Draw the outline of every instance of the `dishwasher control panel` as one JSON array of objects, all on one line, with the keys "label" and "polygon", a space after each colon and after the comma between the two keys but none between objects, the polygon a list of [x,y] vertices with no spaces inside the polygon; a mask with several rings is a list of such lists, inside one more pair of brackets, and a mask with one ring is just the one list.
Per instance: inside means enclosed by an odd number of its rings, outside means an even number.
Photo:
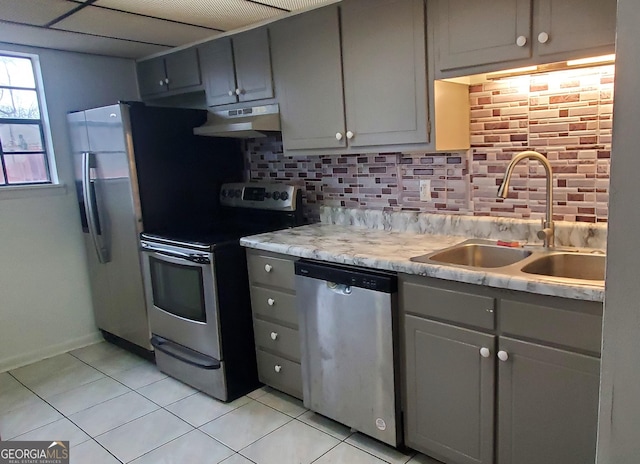
[{"label": "dishwasher control panel", "polygon": [[353,266],[333,264],[326,263],[307,260],[300,260],[295,263],[295,274],[301,276],[348,286],[361,288],[384,293],[393,293],[397,292],[397,275],[393,273],[369,269],[365,269]]}]

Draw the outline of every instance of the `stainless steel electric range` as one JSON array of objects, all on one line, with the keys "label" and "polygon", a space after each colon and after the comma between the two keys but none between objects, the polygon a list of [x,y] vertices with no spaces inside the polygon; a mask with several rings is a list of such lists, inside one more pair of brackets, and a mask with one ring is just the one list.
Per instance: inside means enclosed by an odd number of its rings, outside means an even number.
[{"label": "stainless steel electric range", "polygon": [[238,240],[243,236],[302,225],[301,191],[295,186],[280,184],[236,183],[222,185],[220,193],[221,214],[214,229],[185,231],[178,229],[141,234],[142,261],[149,321],[152,334],[151,342],[155,350],[156,362],[160,370],[222,401],[230,401],[259,386],[257,374],[245,253]]}]

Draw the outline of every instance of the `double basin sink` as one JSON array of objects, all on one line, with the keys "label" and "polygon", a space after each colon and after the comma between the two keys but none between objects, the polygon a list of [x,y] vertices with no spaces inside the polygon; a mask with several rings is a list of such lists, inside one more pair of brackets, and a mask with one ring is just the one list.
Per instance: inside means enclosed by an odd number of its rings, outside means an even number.
[{"label": "double basin sink", "polygon": [[433,264],[463,266],[470,269],[481,270],[489,270],[509,276],[525,276],[536,277],[569,283],[604,285],[605,271],[605,255],[598,252],[586,252],[563,249],[546,249],[534,246],[524,248],[503,246],[488,240],[473,240],[466,241],[443,250],[428,254],[411,258],[411,261]]}]

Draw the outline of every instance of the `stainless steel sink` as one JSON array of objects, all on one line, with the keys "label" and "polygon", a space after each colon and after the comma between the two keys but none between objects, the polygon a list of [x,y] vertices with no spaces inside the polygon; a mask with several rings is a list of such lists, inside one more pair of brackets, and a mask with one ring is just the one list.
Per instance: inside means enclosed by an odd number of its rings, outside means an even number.
[{"label": "stainless steel sink", "polygon": [[605,271],[605,255],[564,252],[544,255],[532,261],[524,266],[521,270],[525,273],[551,277],[586,280],[604,281]]},{"label": "stainless steel sink", "polygon": [[512,248],[486,243],[476,243],[476,241],[471,241],[460,244],[442,251],[421,256],[411,258],[411,261],[420,262],[449,264],[466,266],[480,268],[497,268],[507,266],[520,261],[530,256],[533,252],[519,248]]}]

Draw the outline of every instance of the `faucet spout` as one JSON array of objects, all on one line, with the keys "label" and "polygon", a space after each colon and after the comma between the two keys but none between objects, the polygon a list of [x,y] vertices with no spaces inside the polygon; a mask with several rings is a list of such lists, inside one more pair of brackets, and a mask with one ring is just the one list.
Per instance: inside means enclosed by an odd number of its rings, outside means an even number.
[{"label": "faucet spout", "polygon": [[546,216],[543,225],[543,230],[537,235],[541,238],[544,238],[544,246],[549,248],[554,246],[553,200],[553,186],[552,169],[551,165],[545,156],[535,151],[524,151],[515,155],[507,167],[504,179],[497,192],[498,197],[506,199],[508,195],[509,184],[515,167],[519,162],[525,159],[533,159],[537,160],[543,165],[546,175]]}]

